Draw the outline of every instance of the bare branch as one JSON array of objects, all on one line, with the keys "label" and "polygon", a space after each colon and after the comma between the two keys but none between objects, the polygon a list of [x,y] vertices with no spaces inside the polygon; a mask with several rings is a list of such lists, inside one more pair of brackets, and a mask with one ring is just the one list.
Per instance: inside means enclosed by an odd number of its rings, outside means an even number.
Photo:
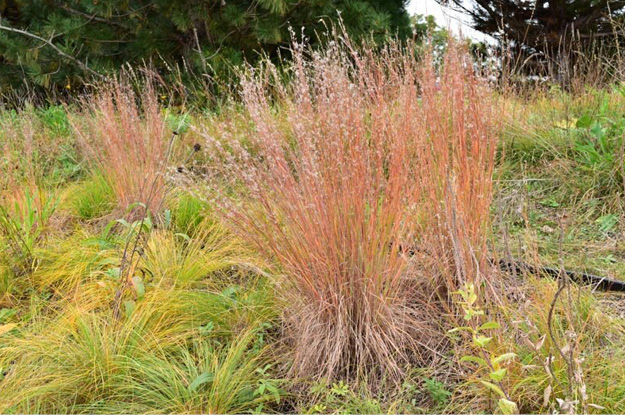
[{"label": "bare branch", "polygon": [[123,24],[103,18],[97,16],[96,14],[90,15],[74,9],[65,5],[61,5],[60,7],[68,12],[85,18],[90,21],[94,21],[103,23],[116,26],[118,27],[125,28]]},{"label": "bare branch", "polygon": [[0,30],[16,33],[35,39],[39,41],[43,42],[52,48],[61,56],[71,61],[80,67],[84,71],[101,79],[105,79],[104,75],[103,75],[95,71],[90,68],[84,63],[78,59],[66,53],[58,47],[52,43],[52,41],[37,35],[24,30],[13,28],[0,24]]}]

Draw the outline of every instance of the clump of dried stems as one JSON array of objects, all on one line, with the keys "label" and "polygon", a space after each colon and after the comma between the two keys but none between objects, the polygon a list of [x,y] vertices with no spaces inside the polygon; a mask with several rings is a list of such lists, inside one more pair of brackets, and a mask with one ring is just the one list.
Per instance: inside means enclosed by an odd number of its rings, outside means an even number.
[{"label": "clump of dried stems", "polygon": [[353,47],[348,40],[331,42],[324,50],[314,51],[301,44],[294,43],[290,68],[285,75],[269,63],[250,71],[242,82],[242,99],[256,130],[242,137],[236,126],[223,126],[219,132],[205,130],[209,152],[215,159],[206,182],[219,210],[233,230],[278,264],[277,284],[289,304],[286,316],[295,351],[293,371],[297,374],[331,378],[379,373],[398,379],[406,363],[430,361],[442,337],[439,332],[441,305],[448,301],[447,293],[467,281],[481,282],[487,276],[484,250],[492,191],[491,181],[496,140],[492,96],[474,70],[471,59],[463,48],[451,41],[447,54],[437,63],[431,50],[417,52],[413,46],[390,45],[381,51]]}]

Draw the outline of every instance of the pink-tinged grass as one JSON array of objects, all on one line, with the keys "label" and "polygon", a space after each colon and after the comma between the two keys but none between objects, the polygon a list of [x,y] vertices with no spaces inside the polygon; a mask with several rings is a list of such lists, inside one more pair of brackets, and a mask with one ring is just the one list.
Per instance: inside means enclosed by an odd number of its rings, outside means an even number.
[{"label": "pink-tinged grass", "polygon": [[242,99],[254,127],[254,133],[241,135],[237,126],[206,129],[207,148],[217,161],[209,166],[208,186],[219,211],[234,230],[275,263],[276,283],[288,304],[285,313],[287,331],[294,344],[293,374],[317,377],[359,377],[374,373],[398,380],[406,364],[428,362],[441,351],[443,314],[448,294],[466,281],[482,281],[486,275],[485,251],[496,136],[491,118],[492,96],[473,70],[467,53],[453,42],[437,74],[431,51],[426,50],[419,61],[412,50],[393,45],[378,53],[366,49],[357,51],[347,42],[330,44],[325,50],[314,52],[299,44],[293,46],[293,62],[286,74],[291,80],[287,85],[271,63],[248,73],[242,83]]},{"label": "pink-tinged grass", "polygon": [[171,142],[172,132],[168,127],[153,87],[149,82],[143,87],[141,95],[137,95],[128,83],[123,81],[115,81],[108,85],[102,87],[99,92],[84,102],[87,112],[84,117],[72,116],[71,121],[87,158],[109,183],[115,193],[120,209],[124,210],[138,203],[144,204],[152,213],[157,213],[162,207],[166,192],[166,184],[164,175]]}]

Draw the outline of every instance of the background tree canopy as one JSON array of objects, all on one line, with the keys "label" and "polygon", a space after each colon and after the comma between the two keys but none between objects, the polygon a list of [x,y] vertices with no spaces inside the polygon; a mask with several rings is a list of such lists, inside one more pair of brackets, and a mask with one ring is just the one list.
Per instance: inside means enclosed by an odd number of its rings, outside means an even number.
[{"label": "background tree canopy", "polygon": [[479,31],[490,35],[517,53],[526,57],[531,55],[548,56],[557,56],[561,51],[562,45],[567,43],[573,34],[582,45],[590,45],[594,40],[613,35],[615,22],[621,21],[625,7],[625,1],[621,0],[436,0],[440,4],[447,5],[470,16],[473,28]]},{"label": "background tree canopy", "polygon": [[356,39],[366,36],[378,41],[397,35],[401,38],[411,36],[410,20],[405,9],[406,0],[0,0],[0,15],[3,28],[0,32],[0,87],[5,88],[26,83],[46,88],[61,87],[80,82],[87,72],[107,73],[117,70],[125,63],[137,64],[148,63],[159,68],[184,61],[189,68],[210,74],[220,74],[244,60],[253,61],[261,51],[273,55],[290,40],[289,25],[312,40],[340,15],[348,33]]}]

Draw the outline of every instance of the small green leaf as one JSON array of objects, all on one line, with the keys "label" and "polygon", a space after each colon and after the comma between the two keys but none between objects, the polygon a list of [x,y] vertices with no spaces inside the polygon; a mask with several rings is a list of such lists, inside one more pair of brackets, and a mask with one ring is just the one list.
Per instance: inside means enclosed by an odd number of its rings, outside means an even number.
[{"label": "small green leaf", "polygon": [[124,227],[129,228],[130,228],[130,224],[124,219],[118,219],[115,221],[123,225]]},{"label": "small green leaf", "polygon": [[124,304],[125,314],[127,318],[130,318],[132,315],[135,309],[135,302],[131,300],[129,300],[122,303]]},{"label": "small green leaf", "polygon": [[460,362],[471,362],[479,364],[481,366],[487,366],[487,362],[483,359],[479,357],[473,356],[463,356],[460,360]]},{"label": "small green leaf", "polygon": [[584,114],[577,120],[576,124],[576,128],[589,128],[592,124],[594,120],[593,119],[590,115],[586,114]]},{"label": "small green leaf", "polygon": [[2,308],[4,309],[0,309],[0,323],[4,323],[4,322],[8,321],[8,319],[16,314],[17,314],[17,310],[8,308]]},{"label": "small green leaf", "polygon": [[132,284],[137,294],[138,299],[139,298],[143,298],[145,294],[145,286],[140,276],[135,276],[133,277],[132,278]]},{"label": "small green leaf", "polygon": [[170,227],[172,220],[172,216],[171,211],[170,209],[166,209],[164,213],[164,228],[167,229]]},{"label": "small green leaf", "polygon": [[211,382],[214,380],[214,376],[212,373],[208,372],[204,372],[198,376],[189,386],[188,389],[192,392],[196,390],[202,385],[206,383]]},{"label": "small green leaf", "polygon": [[183,233],[175,233],[174,236],[179,237],[181,237],[183,239],[187,242],[191,242],[191,239],[187,234]]},{"label": "small green leaf", "polygon": [[518,412],[518,408],[515,402],[513,402],[504,398],[501,398],[498,402],[498,406],[502,414],[506,415],[510,415],[517,414]]},{"label": "small green leaf", "polygon": [[447,331],[449,332],[447,333],[453,333],[461,331],[465,331],[474,332],[474,330],[470,327],[457,327]]},{"label": "small green leaf", "polygon": [[121,271],[119,267],[115,267],[110,269],[105,272],[106,275],[111,277],[114,278],[118,279],[120,276]]},{"label": "small green leaf", "polygon": [[614,230],[618,224],[619,220],[618,216],[614,214],[607,214],[600,217],[595,221],[599,226],[600,231],[606,233],[610,232]]},{"label": "small green leaf", "polygon": [[489,376],[491,379],[492,380],[496,382],[501,382],[505,376],[507,372],[507,369],[503,368],[498,370],[497,370],[490,373]]},{"label": "small green leaf", "polygon": [[464,299],[466,299],[468,295],[466,291],[462,290],[457,290],[459,291],[454,292],[454,294],[459,294]]},{"label": "small green leaf", "polygon": [[235,299],[239,290],[239,287],[237,286],[229,286],[222,290],[222,295],[226,297],[231,299]]},{"label": "small green leaf", "polygon": [[349,388],[347,384],[346,384],[342,381],[337,382],[339,383],[334,383],[332,384],[331,393],[337,396],[345,396],[349,392]]},{"label": "small green leaf", "polygon": [[207,335],[211,333],[214,329],[214,323],[211,321],[208,322],[208,323],[202,326],[200,326],[199,331],[202,335]]},{"label": "small green leaf", "polygon": [[485,323],[478,328],[478,330],[496,329],[500,328],[500,324],[494,321],[490,321]]},{"label": "small green leaf", "polygon": [[468,298],[467,301],[469,305],[473,305],[477,300],[477,295],[475,293],[471,293]]},{"label": "small green leaf", "polygon": [[475,336],[473,340],[476,345],[481,348],[487,345],[492,339],[492,337],[480,336]]},{"label": "small green leaf", "polygon": [[149,232],[152,228],[152,222],[151,218],[148,214],[143,221],[142,225],[142,229],[146,232]]},{"label": "small green leaf", "polygon": [[590,130],[591,134],[597,138],[603,138],[606,132],[606,128],[605,128],[598,122],[596,122],[591,126]]},{"label": "small green leaf", "polygon": [[483,385],[500,396],[501,397],[505,399],[506,396],[504,392],[496,385],[490,382],[484,381],[480,381]]},{"label": "small green leaf", "polygon": [[497,364],[507,360],[515,359],[514,358],[518,356],[516,354],[511,352],[512,353],[506,353],[496,357],[492,361],[493,364]]},{"label": "small green leaf", "polygon": [[552,198],[548,198],[550,199],[546,199],[539,202],[542,205],[548,207],[553,207],[553,208],[561,206],[560,205],[560,204]]},{"label": "small green leaf", "polygon": [[138,207],[141,207],[147,210],[147,208],[145,204],[141,202],[137,202],[130,204],[126,209],[126,213],[130,213],[131,212]]}]

